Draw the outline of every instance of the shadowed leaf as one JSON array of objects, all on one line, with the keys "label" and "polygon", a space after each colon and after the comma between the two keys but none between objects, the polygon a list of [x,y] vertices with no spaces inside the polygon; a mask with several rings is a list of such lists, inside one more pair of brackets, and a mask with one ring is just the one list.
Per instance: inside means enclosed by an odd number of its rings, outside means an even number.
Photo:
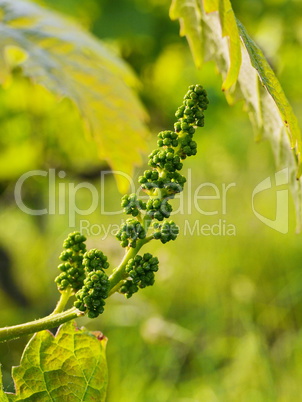
[{"label": "shadowed leaf", "polygon": [[[2,374],[0,369],[0,401],[3,402],[7,402],[9,401],[7,396],[4,392],[3,389],[2,378]],[[1,369],[1,365],[0,367]]]},{"label": "shadowed leaf", "polygon": [[[190,45],[191,49],[201,49],[201,54],[205,61],[214,60],[224,80],[223,86],[227,100],[231,104],[239,100],[243,100],[254,129],[256,139],[267,138],[271,142],[276,159],[277,166],[282,169],[288,167],[290,180],[296,207],[299,224],[302,216],[301,201],[302,195],[301,190],[302,186],[301,179],[297,180],[301,175],[301,135],[297,120],[279,82],[261,50],[249,36],[243,26],[236,18],[229,0],[173,0],[170,9],[170,15],[172,19],[179,19],[182,26],[190,27],[191,29],[181,30],[181,34],[186,36]],[[190,13],[183,12],[190,6]],[[198,56],[193,52],[195,63]],[[192,35],[191,32],[200,33]]]}]

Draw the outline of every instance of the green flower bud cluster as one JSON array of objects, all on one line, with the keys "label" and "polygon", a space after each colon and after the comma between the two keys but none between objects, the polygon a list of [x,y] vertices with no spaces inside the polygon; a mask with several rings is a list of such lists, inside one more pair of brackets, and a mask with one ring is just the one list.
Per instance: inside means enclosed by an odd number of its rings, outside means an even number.
[{"label": "green flower bud cluster", "polygon": [[172,212],[172,206],[168,203],[168,199],[166,198],[164,199],[156,198],[154,199],[149,199],[146,204],[147,214],[149,216],[153,219],[153,218],[159,220],[157,221],[161,221],[164,219],[169,217],[171,212]]},{"label": "green flower bud cluster", "polygon": [[153,225],[154,230],[155,230],[153,235],[154,239],[158,239],[164,244],[171,240],[175,240],[177,237],[179,233],[179,229],[177,225],[172,221],[168,221],[170,222],[164,222],[163,224],[155,223]]},{"label": "green flower bud cluster", "polygon": [[182,191],[185,182],[185,178],[177,172],[182,168],[181,159],[197,154],[197,144],[193,139],[193,135],[196,127],[204,125],[204,116],[203,111],[207,109],[208,101],[206,92],[201,85],[189,86],[189,90],[185,96],[183,105],[179,107],[176,113],[178,120],[174,125],[175,131],[163,131],[158,134],[158,143],[159,149],[154,150],[149,156],[149,165],[157,170],[147,170],[139,179],[142,189],[153,195],[156,189],[168,189],[162,196],[172,195]]},{"label": "green flower bud cluster", "polygon": [[195,129],[194,127],[204,127],[204,116],[203,111],[207,109],[208,101],[206,92],[201,85],[197,85],[193,86],[190,86],[188,91],[184,98],[183,105],[179,107],[175,115],[179,120],[174,124],[174,128],[178,135],[179,146],[178,153],[182,160],[189,156],[196,155],[197,151],[197,146],[196,142],[192,140]]},{"label": "green flower bud cluster", "polygon": [[165,184],[165,180],[161,178],[160,178],[159,174],[157,170],[146,170],[143,175],[139,177],[138,181],[141,185],[142,189],[147,191],[147,192],[151,190],[164,188]]},{"label": "green flower bud cluster", "polygon": [[158,194],[158,189],[162,190],[163,189],[160,193],[163,197],[172,195],[181,192],[186,181],[186,178],[177,172],[176,171],[172,172],[165,172],[163,177],[160,177],[159,174],[156,170],[146,170],[143,175],[139,177],[139,183],[141,184],[141,188],[147,192],[151,194],[156,190]]},{"label": "green flower bud cluster", "polygon": [[146,208],[146,204],[141,200],[139,200],[135,194],[132,194],[128,195],[124,195],[121,200],[121,205],[123,208],[125,213],[131,215],[135,217],[139,215],[140,211],[145,210]]},{"label": "green flower bud cluster", "polygon": [[89,318],[95,318],[104,312],[105,299],[108,297],[110,286],[109,276],[103,271],[109,267],[109,263],[107,262],[107,258],[100,250],[92,249],[84,254],[83,263],[85,268],[86,278],[84,281],[83,287],[77,292],[74,306],[80,310],[80,311],[87,312]]},{"label": "green flower bud cluster", "polygon": [[154,272],[158,272],[158,261],[157,257],[153,257],[150,253],[146,253],[142,256],[138,255],[128,261],[126,268],[126,272],[129,276],[129,279],[126,280],[120,289],[120,293],[125,294],[128,299],[141,288],[153,285],[155,281],[154,276]]},{"label": "green flower bud cluster", "polygon": [[[177,226],[173,221],[164,221],[171,216],[172,208],[169,202],[175,195],[183,190],[186,178],[179,173],[183,166],[182,160],[189,156],[195,155],[197,151],[197,143],[192,139],[196,128],[204,125],[204,112],[207,108],[208,101],[205,91],[201,85],[190,86],[182,104],[176,112],[177,121],[174,125],[174,131],[169,130],[161,131],[158,135],[157,148],[150,153],[148,163],[151,168],[145,171],[139,178],[141,189],[147,193],[150,198],[145,202],[139,201],[135,194],[127,195],[122,198],[122,206],[127,214],[133,215],[133,219],[128,219],[121,227],[117,234],[122,246],[134,248],[133,255],[137,252],[143,244],[152,239],[157,239],[164,243],[175,240],[180,232]],[[151,286],[154,282],[154,273],[158,268],[158,260],[146,253],[143,257],[137,256],[127,261],[126,255],[125,265],[121,265],[124,275],[121,280],[119,275],[113,274],[113,287],[130,298],[140,287]],[[122,283],[116,283],[115,279],[122,281]],[[146,234],[151,230],[150,237]],[[154,265],[149,261],[154,261]],[[142,211],[144,216],[141,216]]]},{"label": "green flower bud cluster", "polygon": [[110,266],[107,260],[107,256],[104,255],[102,251],[96,249],[92,249],[90,250],[84,254],[83,260],[83,264],[85,267],[86,272],[91,272],[95,270],[101,270],[106,269]]},{"label": "green flower bud cluster", "polygon": [[197,151],[197,143],[191,139],[191,135],[187,135],[180,139],[180,145],[179,154],[182,159],[184,159],[188,156],[192,156],[196,155]]},{"label": "green flower bud cluster", "polygon": [[[176,194],[182,192],[186,179],[179,172],[183,166],[182,160],[197,153],[197,144],[193,139],[193,135],[196,127],[200,127],[204,125],[204,116],[203,112],[207,109],[208,101],[206,92],[201,85],[194,85],[189,87],[187,94],[185,95],[183,103],[176,112],[177,121],[174,125],[174,131],[169,130],[161,131],[158,135],[158,148],[151,152],[148,163],[153,169],[145,171],[138,179],[142,189],[149,195],[150,199],[145,203],[139,202],[135,194],[122,197],[122,204],[127,214],[132,214],[135,218],[142,210],[146,211],[146,218],[161,221],[170,217],[173,208],[167,201],[174,198]],[[139,230],[133,230],[129,232],[128,225],[123,225],[117,235],[123,247],[136,247],[136,240],[145,238],[146,234],[140,223],[131,221],[131,227],[137,226]],[[159,236],[163,242],[173,239],[174,235],[166,236],[165,229],[164,232],[157,231],[155,236]]]},{"label": "green flower bud cluster", "polygon": [[186,178],[177,172],[168,172],[170,173],[166,173],[166,181],[164,185],[164,189],[167,190],[165,194],[169,195],[169,198],[173,198],[174,195],[183,191],[183,188],[186,181]]},{"label": "green flower bud cluster", "polygon": [[59,258],[63,263],[58,266],[58,268],[62,273],[54,280],[57,284],[59,291],[64,291],[69,287],[76,293],[83,285],[85,277],[85,273],[83,263],[83,255],[86,251],[86,246],[85,244],[86,238],[78,232],[74,232],[69,234],[66,240],[64,241],[63,246],[65,249],[61,254]]},{"label": "green flower bud cluster", "polygon": [[155,149],[149,156],[149,165],[154,168],[158,168],[164,170],[168,172],[174,172],[177,170],[181,170],[183,166],[183,165],[180,161],[180,157],[176,154],[175,153],[173,148],[168,148],[161,150],[163,149]]},{"label": "green flower bud cluster", "polygon": [[158,136],[159,139],[157,143],[158,147],[168,146],[169,147],[177,147],[178,145],[178,136],[176,132],[166,130],[159,133]]},{"label": "green flower bud cluster", "polygon": [[[205,126],[204,125],[204,116],[203,111],[206,110],[209,102],[207,96],[206,92],[201,85],[190,85],[189,89],[184,98],[183,104],[177,110],[175,114],[181,125],[181,130],[186,131],[190,130],[190,125],[201,127]],[[180,131],[179,129],[175,131]]]},{"label": "green flower bud cluster", "polygon": [[101,270],[97,270],[95,271],[89,272],[85,280],[84,281],[84,285],[80,291],[76,295],[76,300],[73,305],[81,311],[86,312],[89,318],[95,318],[99,315],[103,313],[105,303],[104,299],[108,298],[108,294],[110,286],[110,282],[107,275]]},{"label": "green flower bud cluster", "polygon": [[122,247],[127,247],[126,253],[120,265],[108,277],[105,271],[109,266],[107,258],[101,251],[94,249],[87,252],[85,242],[86,238],[78,232],[71,233],[63,244],[64,250],[60,257],[62,264],[58,265],[61,272],[56,281],[59,291],[72,290],[62,294],[55,312],[63,310],[66,304],[66,300],[73,292],[75,296],[74,306],[91,318],[95,318],[104,311],[105,301],[109,295],[117,291],[129,298],[141,288],[153,285],[155,280],[155,273],[158,269],[158,259],[147,252],[142,256],[136,254],[143,245],[153,239],[160,240],[163,244],[176,239],[179,233],[179,227],[172,221],[167,221],[173,209],[169,202],[175,195],[183,190],[186,178],[179,173],[183,166],[182,162],[186,157],[197,154],[197,145],[193,138],[196,128],[204,126],[204,117],[203,113],[207,108],[208,101],[205,90],[200,85],[190,86],[182,104],[176,112],[177,121],[174,125],[174,131],[166,130],[158,134],[158,147],[149,156],[149,168],[139,178],[141,189],[145,191],[149,198],[145,203],[134,194],[122,196],[121,204],[126,214],[133,215],[122,224],[116,236]]},{"label": "green flower bud cluster", "polygon": [[135,248],[136,246],[137,240],[146,238],[146,232],[143,226],[135,219],[128,219],[121,227],[116,236],[121,243],[122,248],[123,247],[131,247]]}]

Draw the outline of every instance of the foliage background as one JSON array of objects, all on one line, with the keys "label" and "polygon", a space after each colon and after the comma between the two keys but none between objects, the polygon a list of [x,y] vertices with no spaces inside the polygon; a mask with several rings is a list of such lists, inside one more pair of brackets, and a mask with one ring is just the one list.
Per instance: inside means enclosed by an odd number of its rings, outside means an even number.
[{"label": "foliage background", "polygon": [[[178,215],[175,221],[182,226],[186,221],[212,224],[223,218],[236,226],[236,236],[182,236],[173,245],[150,244],[147,249],[159,256],[161,267],[155,287],[140,292],[127,302],[121,295],[110,298],[103,316],[93,321],[83,319],[81,323],[91,329],[102,330],[109,339],[107,351],[110,377],[108,401],[132,402],[259,401],[291,401],[302,393],[301,375],[302,341],[301,333],[302,313],[301,234],[295,234],[294,203],[290,202],[290,229],[287,235],[279,234],[258,221],[251,209],[251,193],[258,183],[276,171],[268,142],[257,144],[253,141],[251,127],[241,103],[229,108],[221,91],[221,79],[215,73],[213,64],[205,65],[200,72],[195,69],[186,41],[178,36],[179,25],[168,18],[169,1],[144,0],[86,0],[51,0],[38,3],[47,5],[76,19],[118,52],[134,69],[142,83],[141,97],[150,115],[150,127],[153,134],[148,143],[149,151],[156,142],[156,132],[172,126],[174,112],[188,86],[193,83],[202,83],[208,91],[211,104],[206,116],[206,127],[198,135],[199,153],[186,162],[186,167],[192,168],[192,190],[203,182],[212,182],[221,188],[222,183],[236,183],[227,196],[227,215],[222,215],[221,204],[211,201],[203,208],[211,210],[217,207],[220,213],[212,217],[202,216],[193,208],[192,214]],[[25,321],[49,313],[56,300],[56,288],[53,282],[62,242],[69,230],[66,216],[58,215],[31,217],[24,214],[15,205],[13,194],[16,179],[26,170],[56,168],[67,172],[66,183],[87,180],[99,187],[99,171],[107,166],[98,160],[93,143],[80,136],[79,116],[67,99],[58,103],[55,97],[16,74],[14,82],[0,90],[0,119],[1,139],[0,184],[1,256],[0,277],[1,326]],[[262,48],[274,68],[301,123],[302,102],[300,85],[302,60],[302,6],[299,0],[232,0],[235,13]],[[26,339],[0,345],[1,362],[3,366],[5,389],[11,391],[10,366],[18,364]],[[26,201],[33,206],[48,206],[48,189],[44,179],[32,181],[26,189]],[[91,236],[88,245],[102,248],[114,265],[123,253],[114,237],[101,241],[101,237]],[[118,207],[120,197],[114,179],[109,175],[105,185],[106,205],[111,208]],[[273,219],[275,196],[273,191],[258,198],[256,208]],[[105,216],[97,212],[84,219],[103,224],[119,223],[123,216]],[[89,196],[84,191],[79,193],[77,203],[80,208],[90,204]]]}]

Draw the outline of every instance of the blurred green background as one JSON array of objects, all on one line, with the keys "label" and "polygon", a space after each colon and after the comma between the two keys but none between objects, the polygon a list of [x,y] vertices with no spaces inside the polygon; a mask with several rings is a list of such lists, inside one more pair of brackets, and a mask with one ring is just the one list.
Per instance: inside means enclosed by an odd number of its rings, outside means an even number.
[{"label": "blurred green background", "polygon": [[[169,1],[163,0],[51,0],[39,2],[74,18],[116,50],[133,68],[141,81],[141,97],[150,115],[150,128],[153,134],[148,145],[150,152],[156,143],[156,132],[172,127],[174,113],[189,85],[200,82],[207,89],[210,101],[205,128],[197,132],[199,154],[186,162],[184,170],[192,168],[192,185],[184,190],[185,210],[173,219],[182,227],[193,227],[195,222],[212,225],[221,222],[236,226],[236,236],[203,235],[195,231],[192,235],[182,232],[176,243],[164,245],[155,242],[144,249],[158,256],[160,264],[155,286],[140,292],[129,300],[117,294],[108,300],[104,314],[95,320],[81,319],[78,323],[94,330],[101,330],[109,339],[107,352],[110,378],[108,396],[108,402],[236,402],[299,401],[302,394],[302,258],[301,235],[296,233],[295,213],[291,197],[289,208],[289,234],[281,234],[264,225],[252,212],[251,197],[256,184],[277,172],[269,143],[255,144],[251,126],[241,104],[229,108],[221,91],[221,78],[217,75],[213,64],[206,64],[201,71],[195,69],[186,40],[179,37],[179,25],[168,18]],[[66,202],[58,187],[87,180],[100,188],[100,195],[109,210],[119,209],[120,196],[113,175],[106,175],[105,185],[101,193],[100,170],[108,169],[105,163],[98,160],[93,142],[80,135],[79,115],[68,100],[57,102],[55,97],[17,74],[8,87],[0,89],[0,128],[1,132],[0,187],[0,280],[1,326],[16,324],[50,313],[58,297],[54,281],[62,242],[70,230],[67,215],[28,216],[17,207],[14,198],[14,187],[19,175],[31,169],[54,169],[66,171],[66,178],[56,180],[57,201]],[[301,124],[302,6],[301,0],[232,0],[235,13],[264,51],[280,80]],[[220,190],[223,184],[236,183],[227,194],[225,215],[220,201],[200,201],[199,206],[208,211],[218,210],[218,214],[211,216],[201,215],[193,206],[190,214],[188,197],[203,182],[214,183]],[[12,365],[17,365],[26,342],[24,338],[0,345],[5,391],[14,390],[9,370]],[[49,187],[44,177],[38,177],[28,181],[24,191],[24,198],[28,206],[47,208]],[[102,248],[114,267],[124,253],[114,236],[105,237],[103,233],[89,236],[88,246]],[[274,220],[276,191],[274,187],[256,199],[255,206],[260,213]],[[98,211],[88,216],[77,218],[77,230],[81,219],[107,227],[121,222],[123,215],[109,216]],[[78,191],[77,204],[81,209],[90,204],[89,192]],[[143,171],[142,167],[135,172],[135,178]]]}]

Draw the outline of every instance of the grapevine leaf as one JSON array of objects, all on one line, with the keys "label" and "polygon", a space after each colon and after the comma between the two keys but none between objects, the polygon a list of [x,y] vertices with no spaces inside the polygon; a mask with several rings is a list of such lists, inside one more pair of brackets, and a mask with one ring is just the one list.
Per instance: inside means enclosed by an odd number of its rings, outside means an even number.
[{"label": "grapevine leaf", "polygon": [[70,98],[82,114],[85,129],[93,138],[97,145],[100,158],[106,160],[113,169],[122,171],[130,174],[134,165],[142,163],[140,152],[145,149],[145,138],[148,132],[145,125],[146,113],[133,89],[138,86],[138,82],[134,75],[127,65],[110,51],[99,41],[86,32],[76,24],[57,14],[25,0],[0,0],[0,79],[3,84],[11,79],[11,72],[16,68],[22,69],[24,75],[30,78],[36,83],[42,85],[59,96]]},{"label": "grapevine leaf", "polygon": [[209,13],[215,11],[217,11],[219,7],[219,1],[221,0],[206,0],[204,3],[204,7],[206,12]]},{"label": "grapevine leaf", "polygon": [[231,4],[229,0],[220,0],[220,20],[222,28],[223,37],[229,36],[230,64],[227,75],[225,79],[222,87],[224,91],[230,88],[234,84],[235,84],[238,78],[241,62],[241,47],[240,38],[238,34],[238,29],[235,17],[232,8]]},{"label": "grapevine leaf", "polygon": [[212,13],[213,11],[217,11],[219,7],[219,1],[221,0],[205,0],[204,4],[204,8],[207,13]]},{"label": "grapevine leaf", "polygon": [[201,27],[199,23],[200,19],[200,12],[196,0],[189,0],[185,1],[179,0],[172,0],[172,6],[170,9],[170,17],[172,20],[179,19],[180,23],[180,32],[181,36],[186,36],[194,59],[195,63],[197,67],[201,67],[203,63],[203,47],[201,39],[202,33]]},{"label": "grapevine leaf", "polygon": [[[299,223],[302,216],[301,200],[302,196],[302,186],[301,179],[297,180],[302,173],[300,156],[302,147],[301,135],[297,120],[279,82],[261,50],[248,35],[241,23],[236,19],[229,0],[172,0],[170,15],[172,19],[181,19],[183,25],[191,26],[190,30],[180,33],[186,35],[191,47],[200,48],[205,61],[214,60],[224,80],[223,87],[227,99],[230,104],[243,99],[254,130],[256,139],[268,138],[271,143],[276,159],[277,166],[281,168],[288,168],[291,186],[296,206],[297,216]],[[183,14],[183,10],[190,4],[191,10],[190,14]],[[192,30],[201,32],[199,36],[189,36]],[[196,22],[196,18],[191,18],[194,13],[198,16],[197,27],[192,27]],[[194,60],[198,57],[193,53]],[[196,42],[193,46],[191,42]],[[240,58],[238,53],[240,48]]]},{"label": "grapevine leaf", "polygon": [[2,380],[1,365],[0,367],[0,401],[3,402],[7,402],[9,401],[7,396],[4,392],[3,387]]},{"label": "grapevine leaf", "polygon": [[297,120],[278,80],[266,59],[261,50],[248,35],[243,25],[238,20],[237,22],[241,37],[243,40],[251,61],[253,67],[257,70],[260,80],[275,102],[282,117],[284,123],[289,129],[288,131],[290,135],[291,145],[294,149],[296,147],[301,151],[301,138]]},{"label": "grapevine leaf", "polygon": [[93,401],[104,402],[106,397],[107,377],[107,368],[105,355],[106,339],[99,333],[91,333],[84,329],[77,329],[74,322],[68,322],[60,327],[55,337],[48,331],[42,331],[34,335],[26,346],[22,357],[20,366],[13,368],[13,377],[15,384],[16,394],[6,394],[9,401],[39,402],[58,401]]}]

